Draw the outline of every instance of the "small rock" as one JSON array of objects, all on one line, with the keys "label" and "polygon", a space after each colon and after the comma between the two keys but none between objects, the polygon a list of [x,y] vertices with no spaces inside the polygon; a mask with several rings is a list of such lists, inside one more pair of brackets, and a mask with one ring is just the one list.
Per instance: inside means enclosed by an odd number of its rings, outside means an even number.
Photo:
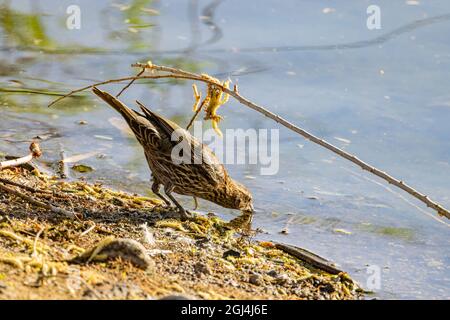
[{"label": "small rock", "polygon": [[324,285],[320,286],[320,291],[323,292],[328,293],[332,293],[336,290],[335,289],[330,283],[325,283]]},{"label": "small rock", "polygon": [[200,262],[199,262],[194,265],[194,270],[196,274],[211,274],[211,271],[208,265],[204,263]]},{"label": "small rock", "polygon": [[210,247],[210,239],[206,238],[202,238],[204,239],[200,239],[195,242],[196,245],[200,248],[206,248]]},{"label": "small rock", "polygon": [[147,255],[145,247],[138,242],[132,239],[127,239],[123,238],[115,239],[112,237],[108,237],[80,255],[68,261],[71,263],[88,263],[92,261],[105,261],[119,257],[130,262],[137,267],[146,270],[154,266],[154,261]]},{"label": "small rock", "polygon": [[277,277],[278,275],[278,274],[275,270],[271,270],[267,272],[267,276],[268,275],[272,277]]},{"label": "small rock", "polygon": [[249,279],[249,283],[251,283],[251,284],[259,286],[263,284],[263,280],[261,276],[257,274],[253,274],[251,275],[250,275]]},{"label": "small rock", "polygon": [[282,285],[282,286],[290,283],[290,277],[286,274],[280,274],[275,277],[277,285]]},{"label": "small rock", "polygon": [[224,252],[222,257],[225,259],[226,259],[231,256],[232,257],[239,258],[241,256],[240,252],[239,252],[235,250],[231,249],[229,250],[228,250]]}]

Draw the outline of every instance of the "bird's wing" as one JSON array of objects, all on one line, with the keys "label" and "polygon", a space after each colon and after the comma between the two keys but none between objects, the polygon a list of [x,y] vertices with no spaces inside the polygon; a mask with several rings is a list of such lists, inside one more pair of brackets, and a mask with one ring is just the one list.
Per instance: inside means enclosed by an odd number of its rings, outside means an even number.
[{"label": "bird's wing", "polygon": [[209,181],[216,183],[224,179],[227,175],[225,168],[220,162],[210,148],[199,141],[186,130],[182,128],[175,123],[158,115],[154,112],[151,111],[138,101],[136,101],[147,119],[165,135],[170,141],[171,148],[180,141],[172,141],[172,134],[177,131],[177,137],[182,137],[191,147],[191,165],[198,166],[197,170],[201,175],[203,177]]},{"label": "bird's wing", "polygon": [[176,130],[183,129],[177,125],[177,124],[171,121],[160,116],[154,112],[151,111],[138,101],[136,101],[136,102],[139,106],[144,114],[147,120],[148,120],[156,127],[166,135],[169,139],[171,138],[174,131]]}]

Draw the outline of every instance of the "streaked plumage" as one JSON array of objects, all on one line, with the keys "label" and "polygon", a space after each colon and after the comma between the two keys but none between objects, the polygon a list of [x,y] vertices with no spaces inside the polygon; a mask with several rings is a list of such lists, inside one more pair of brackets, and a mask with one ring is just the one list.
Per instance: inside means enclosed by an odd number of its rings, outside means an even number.
[{"label": "streaked plumage", "polygon": [[[238,209],[244,212],[253,212],[251,193],[241,184],[233,180],[228,174],[224,166],[217,158],[209,147],[201,143],[187,131],[181,128],[177,124],[154,113],[138,102],[143,114],[129,108],[120,101],[106,92],[93,87],[93,92],[120,113],[126,121],[143,147],[148,164],[153,175],[152,191],[170,206],[170,201],[159,192],[160,185],[164,186],[164,192],[186,217],[186,212],[173,196],[172,192],[183,195],[198,197],[210,201],[227,208]],[[172,159],[172,150],[180,142],[171,140],[174,130],[183,142],[191,145],[191,163],[175,163]]]}]

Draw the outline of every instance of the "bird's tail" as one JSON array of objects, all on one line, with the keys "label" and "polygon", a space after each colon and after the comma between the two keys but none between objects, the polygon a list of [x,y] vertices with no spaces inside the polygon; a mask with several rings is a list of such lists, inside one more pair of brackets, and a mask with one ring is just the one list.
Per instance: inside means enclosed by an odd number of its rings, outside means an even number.
[{"label": "bird's tail", "polygon": [[94,93],[121,114],[130,126],[132,121],[137,119],[137,114],[120,101],[110,94],[95,87],[93,87],[92,90]]}]

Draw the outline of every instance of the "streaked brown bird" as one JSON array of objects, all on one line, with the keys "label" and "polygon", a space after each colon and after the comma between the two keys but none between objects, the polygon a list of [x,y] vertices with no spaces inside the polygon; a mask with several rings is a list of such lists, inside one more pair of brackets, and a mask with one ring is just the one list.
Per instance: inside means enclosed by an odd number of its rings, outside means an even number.
[{"label": "streaked brown bird", "polygon": [[[184,218],[189,217],[188,213],[173,196],[172,192],[179,194],[201,198],[212,202],[226,208],[239,209],[245,214],[253,213],[252,195],[246,187],[232,179],[210,148],[200,142],[187,131],[181,128],[177,124],[154,113],[137,101],[143,114],[133,110],[111,95],[94,87],[93,92],[120,113],[126,121],[142,146],[153,177],[152,191],[166,203],[167,207],[171,205],[170,199]],[[179,157],[174,161],[172,152],[179,143],[188,144],[189,148],[180,148],[179,156],[190,161],[179,161]],[[182,153],[186,150],[191,150],[188,158]],[[167,197],[160,193],[161,184]]]}]

